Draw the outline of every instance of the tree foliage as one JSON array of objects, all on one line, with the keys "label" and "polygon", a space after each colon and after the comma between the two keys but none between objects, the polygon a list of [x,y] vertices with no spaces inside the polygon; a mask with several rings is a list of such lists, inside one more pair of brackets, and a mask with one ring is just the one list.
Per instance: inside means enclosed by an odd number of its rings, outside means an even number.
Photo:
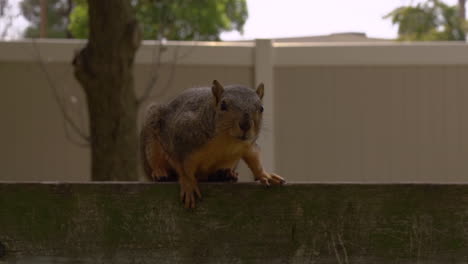
[{"label": "tree foliage", "polygon": [[88,6],[86,1],[74,0],[77,4],[70,15],[70,22],[68,26],[68,29],[71,33],[73,37],[78,38],[87,38],[89,34],[89,27],[88,10]]},{"label": "tree foliage", "polygon": [[[72,0],[48,0],[47,3],[47,37],[52,38],[69,38],[72,36],[68,30],[69,16],[74,5]],[[24,37],[39,37],[40,21],[40,0],[24,0],[20,2],[20,8],[24,18],[30,22],[30,24],[26,29],[24,33]]]},{"label": "tree foliage", "polygon": [[[142,26],[144,39],[150,39],[163,38],[173,40],[219,40],[219,36],[222,31],[229,31],[234,30],[241,31],[248,15],[247,8],[245,0],[207,0],[197,1],[175,0],[137,0],[132,2],[138,19]],[[87,38],[88,34],[86,30],[88,28],[87,5],[85,1],[79,1],[76,6],[71,15],[71,22],[69,28],[73,35],[78,38]]]},{"label": "tree foliage", "polygon": [[[144,39],[195,40],[218,40],[221,32],[234,30],[242,32],[243,27],[248,15],[246,0],[200,0],[196,1],[178,0],[132,0],[131,2],[137,18],[142,26]],[[89,32],[88,28],[89,22],[87,1],[81,0],[48,0],[48,36],[59,38],[70,36],[77,38],[88,38]],[[40,19],[40,0],[23,0],[20,5],[25,17],[32,24],[25,32],[25,37],[34,37],[38,35]],[[71,4],[74,4],[71,11]]]},{"label": "tree foliage", "polygon": [[385,16],[384,18],[390,18],[393,24],[397,24],[399,28],[398,27],[399,40],[406,40],[434,41],[443,40],[465,40],[465,21],[459,16],[458,5],[450,6],[438,0],[429,0],[423,3],[420,3],[415,6],[404,6],[397,8]]}]

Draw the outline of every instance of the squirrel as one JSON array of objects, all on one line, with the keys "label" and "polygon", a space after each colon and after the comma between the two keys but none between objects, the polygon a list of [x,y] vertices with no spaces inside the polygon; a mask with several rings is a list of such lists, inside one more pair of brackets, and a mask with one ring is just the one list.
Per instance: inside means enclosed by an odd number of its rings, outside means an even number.
[{"label": "squirrel", "polygon": [[209,180],[210,176],[224,174],[224,179],[237,180],[236,168],[239,161],[244,160],[254,175],[255,179],[265,185],[276,184],[284,184],[285,180],[276,174],[266,172],[260,161],[260,150],[256,143],[262,123],[264,85],[260,84],[256,90],[245,86],[237,85],[223,86],[215,79],[211,87],[193,88],[187,89],[167,104],[159,105],[152,105],[149,109],[140,134],[140,146],[143,164],[146,177],[154,181],[178,180],[180,187],[180,198],[186,208],[194,208],[196,197],[201,198],[198,181]]}]

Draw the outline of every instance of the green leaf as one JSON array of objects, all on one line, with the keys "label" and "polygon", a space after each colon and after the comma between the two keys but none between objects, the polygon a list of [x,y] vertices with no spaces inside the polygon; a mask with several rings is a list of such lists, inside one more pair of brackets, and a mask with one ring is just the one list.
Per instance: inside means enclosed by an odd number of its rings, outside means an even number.
[{"label": "green leaf", "polygon": [[[143,31],[144,39],[194,40],[219,40],[219,37],[222,32],[235,30],[242,32],[243,28],[248,16],[246,0],[153,0],[133,0],[132,5],[135,10],[136,17],[142,25]],[[67,35],[68,30],[73,38],[87,38],[89,33],[89,24],[87,4],[87,0],[74,0],[71,13],[61,12],[56,7],[64,6],[67,0],[49,0],[49,16],[54,17],[48,19],[51,27],[63,32],[63,36]],[[40,15],[39,0],[22,0],[21,5],[24,16],[31,22],[31,26],[25,33],[29,35],[33,34],[37,34],[39,26],[39,19]],[[57,27],[58,21],[65,21],[61,26]]]},{"label": "green leaf", "polygon": [[396,8],[384,17],[386,19],[391,19],[392,23],[398,25],[399,40],[424,41],[458,40],[465,40],[465,21],[458,17],[458,6],[449,6],[438,0],[429,0],[424,3],[417,4],[416,6],[404,6]]}]

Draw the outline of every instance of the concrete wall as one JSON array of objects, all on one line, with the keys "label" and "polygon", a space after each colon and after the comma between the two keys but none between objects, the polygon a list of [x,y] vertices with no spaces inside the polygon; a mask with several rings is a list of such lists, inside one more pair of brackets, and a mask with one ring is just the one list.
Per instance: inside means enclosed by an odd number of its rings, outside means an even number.
[{"label": "concrete wall", "polygon": [[[468,171],[468,141],[465,135],[468,129],[467,83],[468,79],[468,45],[457,43],[407,44],[401,43],[372,44],[344,43],[275,44],[262,40],[256,43],[194,43],[176,42],[167,44],[159,72],[160,78],[154,91],[154,100],[166,101],[185,88],[208,85],[215,78],[226,84],[237,83],[253,86],[262,81],[268,83],[265,105],[265,125],[261,141],[266,165],[292,181],[418,182],[464,182]],[[72,143],[69,138],[79,142],[79,137],[65,124],[52,88],[37,61],[38,50],[59,97],[75,121],[86,131],[87,117],[84,96],[73,76],[73,70],[70,62],[74,51],[85,44],[78,41],[40,41],[34,45],[31,41],[0,43],[0,119],[2,123],[0,133],[0,180],[35,181],[83,181],[89,179],[90,162],[89,150]],[[146,41],[137,55],[135,72],[137,93],[141,94],[151,77],[158,45]],[[241,180],[250,180],[249,173],[242,168]]]}]

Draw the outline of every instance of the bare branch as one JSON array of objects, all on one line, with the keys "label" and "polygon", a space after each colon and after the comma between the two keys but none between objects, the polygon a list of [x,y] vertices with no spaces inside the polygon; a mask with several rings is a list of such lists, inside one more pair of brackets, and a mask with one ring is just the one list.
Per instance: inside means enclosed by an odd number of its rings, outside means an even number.
[{"label": "bare branch", "polygon": [[156,57],[155,53],[155,49],[153,49],[152,74],[150,79],[141,97],[137,101],[137,105],[139,106],[148,99],[151,93],[158,81],[159,77],[159,73],[161,62],[162,54],[165,49],[163,46],[163,38],[166,27],[167,18],[161,12],[160,17],[160,21],[162,21],[161,25],[157,34],[156,38],[159,42],[158,53]]},{"label": "bare branch", "polygon": [[63,124],[65,133],[65,135],[67,139],[68,140],[75,145],[79,147],[87,148],[90,146],[89,142],[80,142],[80,141],[73,138],[69,130],[69,125],[68,127],[67,123],[65,119],[61,119],[63,120]]},{"label": "bare branch", "polygon": [[[55,85],[45,65],[35,39],[32,39],[33,46],[37,57],[37,61],[40,68],[45,76],[48,83],[53,93],[54,97],[64,118],[65,124],[65,130],[67,138],[72,142],[80,146],[84,146],[84,145],[88,146],[90,142],[89,136],[84,132],[82,130],[74,121],[69,114],[65,105],[57,90]],[[67,123],[72,129],[85,143],[77,143],[74,139],[72,141],[67,129]]]},{"label": "bare branch", "polygon": [[149,98],[149,96],[157,83],[159,78],[159,70],[160,70],[162,54],[165,49],[163,45],[162,41],[159,41],[159,46],[158,51],[156,56],[155,54],[155,50],[153,50],[152,72],[152,74],[150,80],[149,80],[141,97],[137,100],[137,104],[140,105]]},{"label": "bare branch", "polygon": [[157,60],[158,64],[153,63],[154,67],[155,65],[154,70],[152,78],[149,83],[147,87],[147,91],[146,98],[142,96],[138,102],[140,104],[144,103],[143,102],[152,98],[157,98],[165,94],[169,89],[174,79],[175,73],[175,69],[177,65],[178,60],[190,55],[192,51],[197,47],[196,42],[194,42],[194,45],[187,51],[179,56],[179,47],[176,47],[173,57],[170,64],[171,66],[168,79],[165,85],[163,85],[161,89],[156,91],[157,92],[151,95],[151,92],[154,88],[158,80],[161,63],[161,54]]},{"label": "bare branch", "polygon": [[5,9],[6,9],[8,4],[8,0],[0,0],[0,18],[2,15],[3,17],[5,13]]},{"label": "bare branch", "polygon": [[178,47],[177,47],[172,60],[171,67],[169,74],[169,77],[165,85],[163,86],[161,90],[157,91],[155,92],[157,93],[150,97],[158,97],[164,95],[169,89],[172,83],[175,73],[175,69],[177,62]]},{"label": "bare branch", "polygon": [[[190,54],[196,45],[195,45],[184,54],[181,56],[179,56],[179,47],[177,47],[172,60],[171,67],[168,80],[161,90],[157,91],[156,94],[151,95],[156,85],[159,80],[163,54],[167,47],[163,43],[163,36],[168,24],[167,17],[161,17],[159,21],[162,21],[161,26],[157,34],[156,38],[159,43],[158,48],[156,54],[156,45],[153,51],[152,69],[152,74],[141,97],[137,101],[138,106],[142,105],[146,100],[164,95],[171,86],[174,78],[175,73],[175,69],[178,59],[182,58]],[[162,12],[160,16],[163,16]]]}]

